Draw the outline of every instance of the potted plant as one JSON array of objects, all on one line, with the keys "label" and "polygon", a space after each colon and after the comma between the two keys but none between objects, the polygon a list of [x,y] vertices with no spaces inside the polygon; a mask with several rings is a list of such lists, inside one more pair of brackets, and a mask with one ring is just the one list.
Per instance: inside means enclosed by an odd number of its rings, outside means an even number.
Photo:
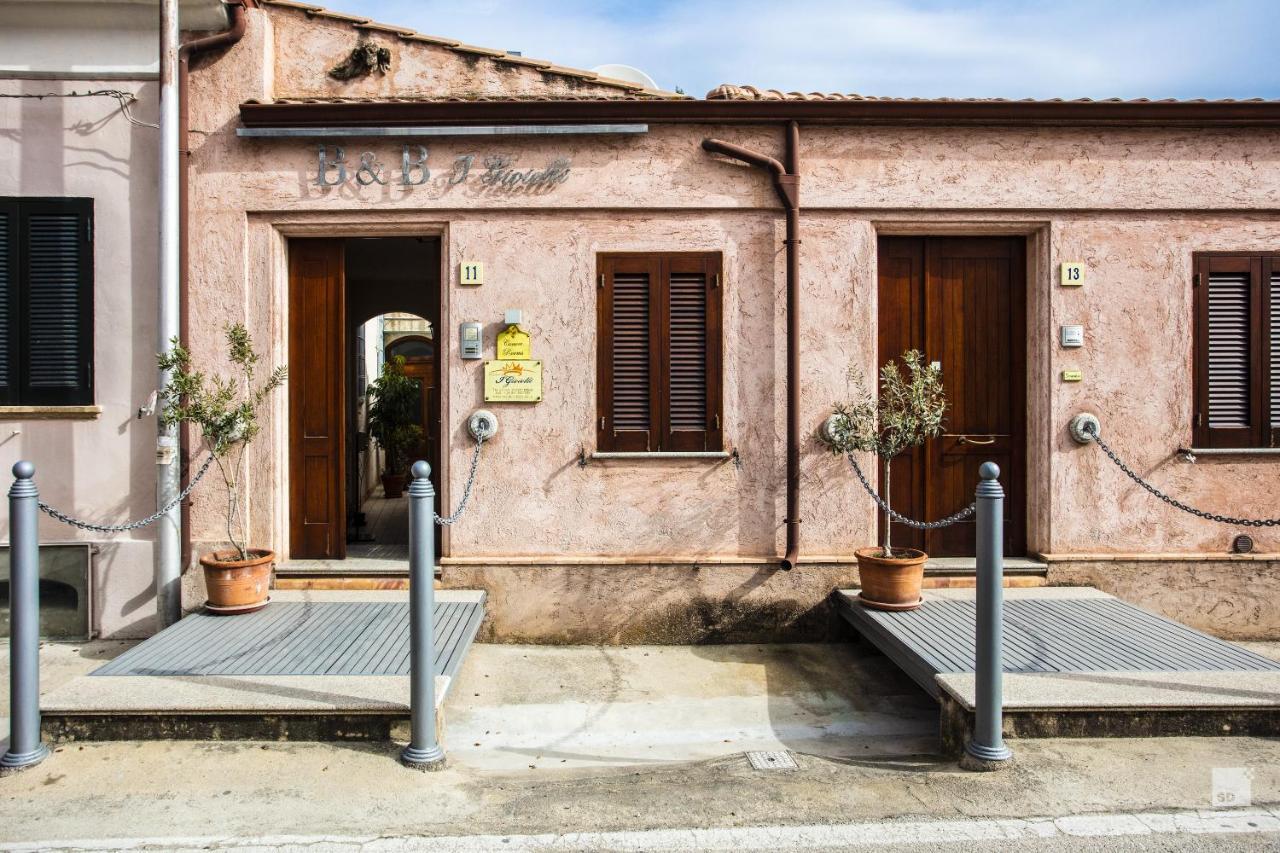
[{"label": "potted plant", "polygon": [[[850,377],[857,390],[857,398],[851,402],[837,404],[824,432],[832,451],[838,455],[873,452],[882,462],[883,501],[890,507],[891,461],[906,449],[923,444],[926,439],[941,434],[947,404],[939,367],[926,363],[921,352],[910,350],[900,357],[906,369],[905,374],[893,359],[880,370],[880,393],[873,398],[859,370],[852,370]],[[884,510],[881,546],[855,550],[861,581],[860,602],[866,607],[888,610],[911,610],[919,606],[926,553],[916,549],[891,547],[891,514]]]},{"label": "potted plant", "polygon": [[367,391],[368,402],[367,431],[387,453],[382,478],[385,498],[400,498],[405,485],[409,451],[422,439],[422,427],[418,424],[421,408],[421,385],[419,381],[406,375],[404,370],[405,360],[404,356],[396,356],[384,363],[379,378],[371,383]]},{"label": "potted plant", "polygon": [[239,485],[247,447],[259,432],[258,416],[262,404],[286,381],[287,367],[279,366],[260,382],[256,377],[259,357],[243,324],[227,326],[225,333],[233,375],[213,378],[193,368],[190,353],[174,337],[169,351],[157,357],[160,369],[170,372],[170,380],[161,392],[161,421],[167,426],[190,424],[198,429],[203,446],[213,457],[226,488],[226,534],[230,547],[202,555],[199,560],[205,574],[209,611],[221,614],[247,613],[263,608],[268,600],[271,571],[276,556],[270,549],[248,548],[240,508]]}]

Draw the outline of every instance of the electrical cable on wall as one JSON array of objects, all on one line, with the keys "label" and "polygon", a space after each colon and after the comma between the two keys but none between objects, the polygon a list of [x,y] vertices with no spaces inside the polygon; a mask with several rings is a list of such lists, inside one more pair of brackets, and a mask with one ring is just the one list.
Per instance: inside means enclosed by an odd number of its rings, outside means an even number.
[{"label": "electrical cable on wall", "polygon": [[160,125],[142,121],[133,116],[130,106],[138,100],[135,94],[121,90],[111,89],[80,92],[31,94],[19,93],[0,93],[0,98],[24,99],[65,98],[106,97],[114,98],[118,102],[120,111],[129,122],[134,126],[158,129]]}]

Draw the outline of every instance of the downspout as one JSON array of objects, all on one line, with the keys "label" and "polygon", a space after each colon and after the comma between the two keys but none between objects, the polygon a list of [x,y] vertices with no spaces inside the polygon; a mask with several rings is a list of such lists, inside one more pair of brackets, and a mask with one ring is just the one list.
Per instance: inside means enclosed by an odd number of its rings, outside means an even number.
[{"label": "downspout", "polygon": [[799,130],[797,121],[790,121],[787,126],[785,150],[785,165],[772,157],[712,138],[704,139],[702,146],[704,150],[741,161],[771,174],[776,192],[786,211],[786,235],[784,241],[786,256],[787,318],[787,480],[786,550],[779,567],[789,571],[797,565],[799,556],[799,457],[799,399],[800,370],[799,357],[800,330],[799,291]]},{"label": "downspout", "polygon": [[[170,338],[179,335],[180,262],[179,257],[179,133],[178,78],[179,37],[178,0],[160,0],[159,80],[160,84],[159,239],[158,352],[168,351]],[[162,630],[181,619],[181,512],[174,506],[159,519],[154,558],[154,581],[157,600],[157,627]],[[178,496],[181,465],[176,429],[157,418],[157,462],[156,497],[158,510],[169,504]],[[164,388],[170,379],[169,371],[159,371],[157,387]]]},{"label": "downspout", "polygon": [[[190,55],[241,40],[247,24],[242,3],[228,4],[230,27],[227,31],[181,44],[177,0],[160,1],[160,264],[157,352],[167,351],[173,338],[186,339],[185,317],[188,201],[187,195],[189,119],[187,89]],[[167,627],[181,619],[181,583],[184,555],[191,550],[186,506],[173,508],[160,522],[156,546],[154,573],[159,628]],[[157,449],[167,462],[157,465],[157,507],[168,505],[178,494],[183,481],[182,466],[186,447],[179,447],[177,430],[157,424]],[[160,388],[167,384],[168,375],[162,371],[158,378]]]}]

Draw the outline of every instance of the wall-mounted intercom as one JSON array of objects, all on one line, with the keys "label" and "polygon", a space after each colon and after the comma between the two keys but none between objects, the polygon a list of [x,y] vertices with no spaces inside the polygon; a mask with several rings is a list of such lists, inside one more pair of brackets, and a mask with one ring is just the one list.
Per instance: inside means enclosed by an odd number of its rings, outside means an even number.
[{"label": "wall-mounted intercom", "polygon": [[1060,328],[1060,343],[1063,348],[1078,348],[1084,346],[1084,329],[1083,325],[1073,325],[1062,325]]},{"label": "wall-mounted intercom", "polygon": [[468,322],[460,324],[459,334],[461,358],[465,360],[478,360],[483,358],[482,325],[477,322]]}]

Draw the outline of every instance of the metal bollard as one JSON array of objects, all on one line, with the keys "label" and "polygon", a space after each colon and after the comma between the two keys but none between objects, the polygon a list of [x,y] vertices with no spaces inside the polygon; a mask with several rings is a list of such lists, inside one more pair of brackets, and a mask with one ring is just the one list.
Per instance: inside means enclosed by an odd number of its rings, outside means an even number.
[{"label": "metal bollard", "polygon": [[977,581],[976,598],[976,672],[975,725],[972,738],[966,745],[961,764],[965,769],[987,771],[1000,769],[1012,762],[1013,754],[1003,741],[1002,726],[1003,514],[1004,491],[998,480],[999,467],[987,461],[979,469],[980,480],[976,490]]},{"label": "metal bollard", "polygon": [[412,466],[413,480],[409,487],[410,613],[411,672],[410,682],[411,739],[400,755],[404,766],[420,770],[436,770],[444,768],[445,756],[437,741],[434,668],[434,505],[435,491],[429,479],[430,465],[420,460]]},{"label": "metal bollard", "polygon": [[41,741],[39,695],[39,550],[37,514],[38,491],[33,480],[34,464],[20,460],[13,466],[14,482],[9,492],[10,523],[10,737],[8,750],[0,759],[0,772],[14,772],[34,766],[48,756],[49,750]]}]

